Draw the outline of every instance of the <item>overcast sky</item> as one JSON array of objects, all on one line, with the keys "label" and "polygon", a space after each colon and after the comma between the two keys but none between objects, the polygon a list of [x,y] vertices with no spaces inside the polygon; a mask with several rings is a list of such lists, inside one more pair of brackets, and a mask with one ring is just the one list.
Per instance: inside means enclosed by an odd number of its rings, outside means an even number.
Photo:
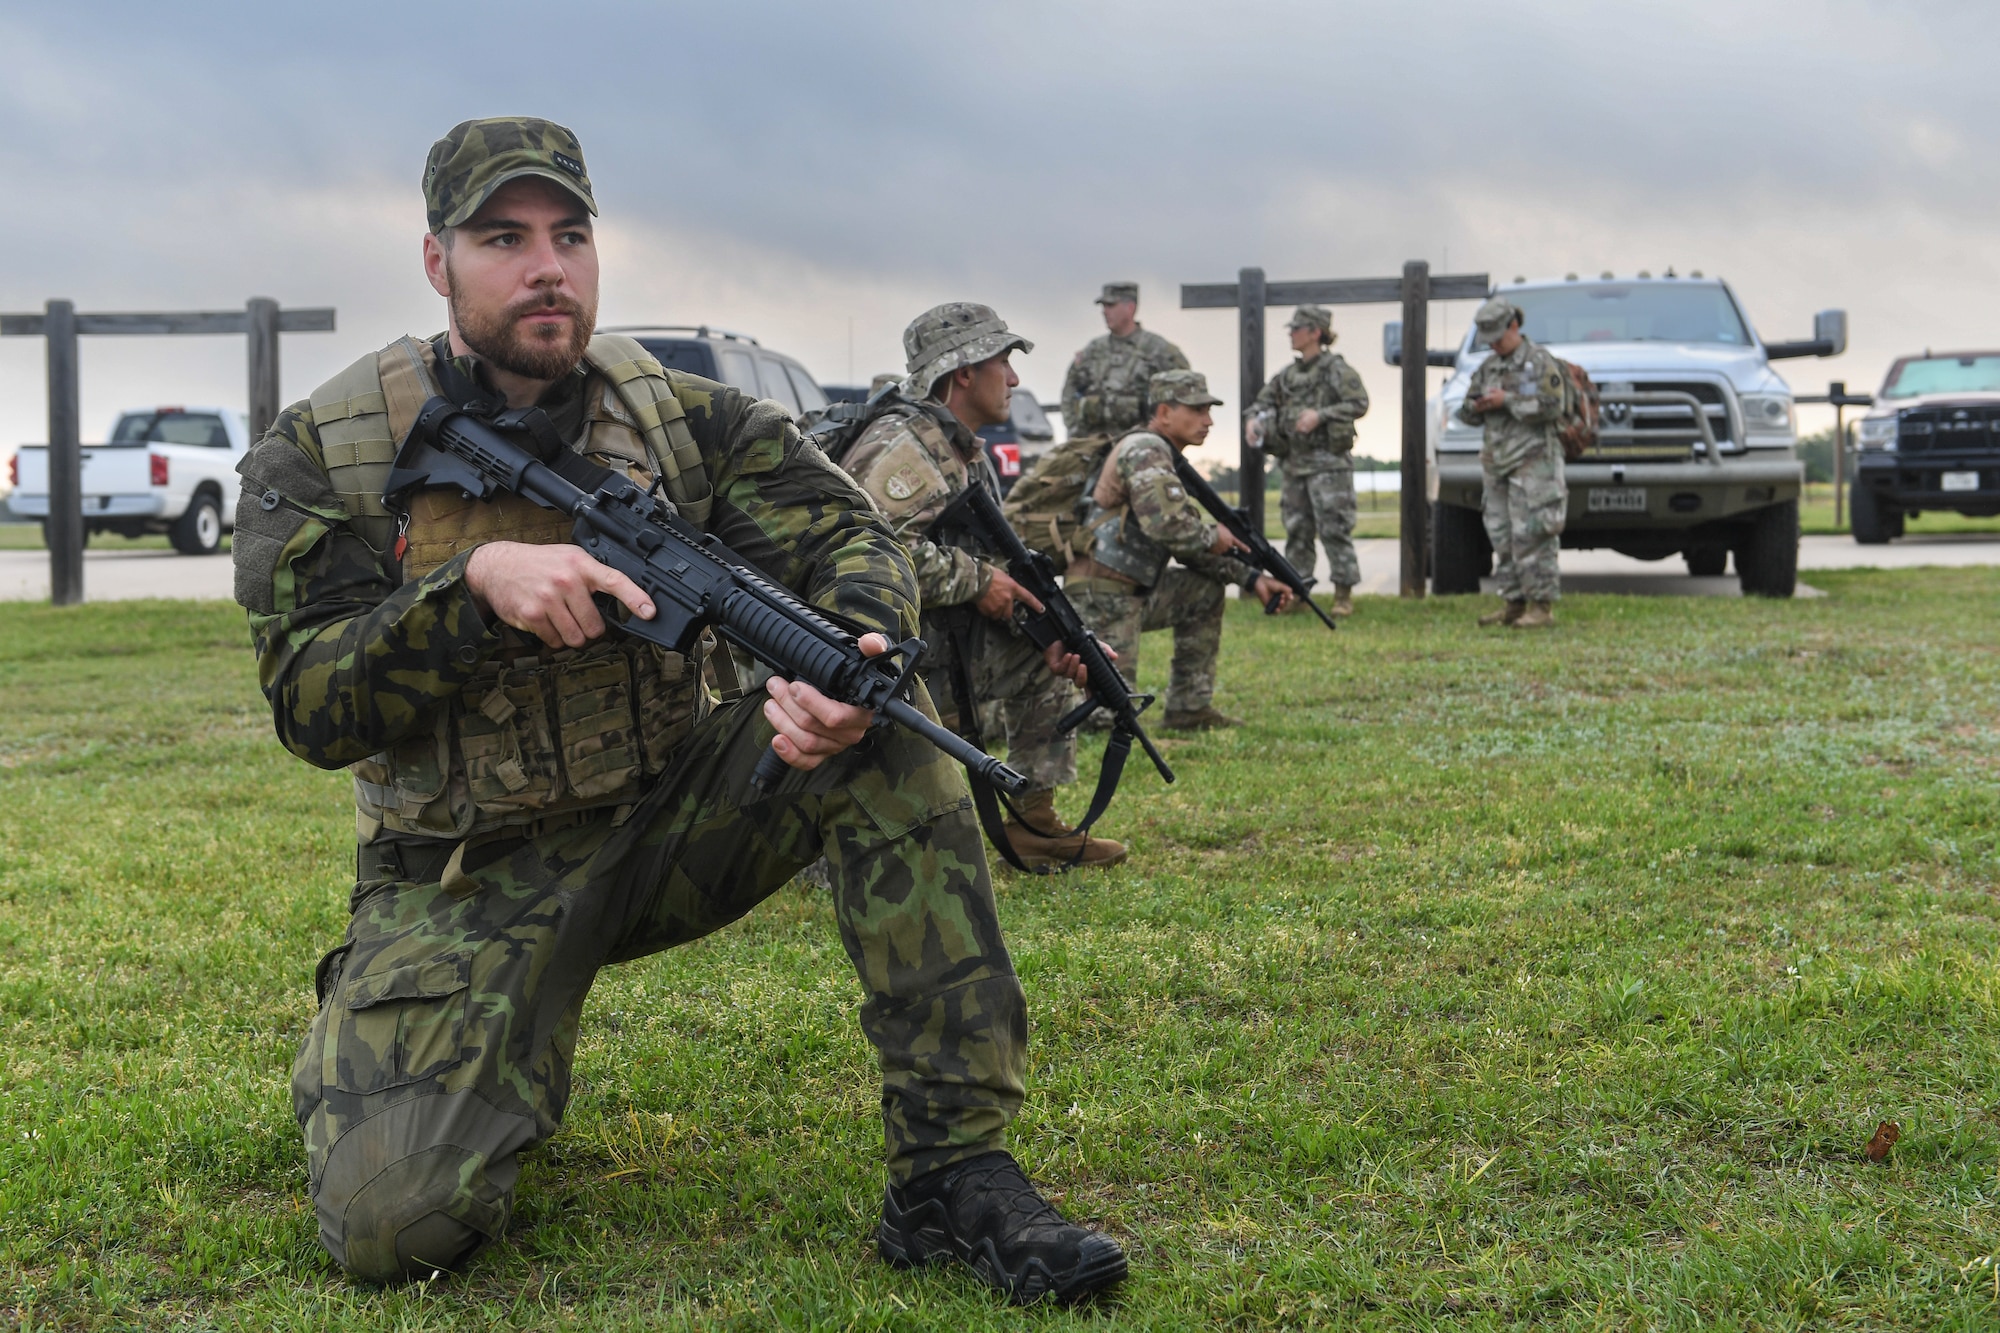
[{"label": "overcast sky", "polygon": [[[1729,278],[1765,338],[1808,337],[1815,309],[1850,310],[1849,354],[1784,366],[1796,392],[1821,391],[1832,376],[1872,390],[1892,356],[1915,349],[1996,345],[2000,5],[1963,3],[1519,0],[1503,5],[1040,0],[1000,3],[512,3],[0,3],[0,310],[27,311],[64,296],[84,310],[238,307],[251,295],[338,308],[339,332],[285,337],[286,402],[370,348],[444,323],[419,267],[420,171],[429,144],[460,118],[520,112],[562,121],[581,137],[602,210],[603,322],[706,322],[751,332],[834,383],[901,366],[901,327],[942,299],[985,300],[1038,345],[1017,367],[1039,397],[1054,397],[1070,355],[1102,327],[1091,299],[1106,278],[1142,283],[1142,322],[1176,340],[1236,405],[1234,324],[1227,312],[1178,310],[1178,287],[1260,264],[1273,279],[1388,275],[1416,257],[1443,271],[1538,275],[1697,268]],[[123,405],[245,401],[242,339],[86,339],[83,360],[84,439],[99,439]],[[1396,454],[1395,372],[1380,362],[1381,307],[1343,307],[1335,325],[1377,402],[1360,429],[1362,453]],[[46,434],[42,344],[0,341],[0,451]],[[1470,304],[1433,307],[1434,346],[1461,334]],[[1276,310],[1267,354],[1273,371],[1287,352]]]}]

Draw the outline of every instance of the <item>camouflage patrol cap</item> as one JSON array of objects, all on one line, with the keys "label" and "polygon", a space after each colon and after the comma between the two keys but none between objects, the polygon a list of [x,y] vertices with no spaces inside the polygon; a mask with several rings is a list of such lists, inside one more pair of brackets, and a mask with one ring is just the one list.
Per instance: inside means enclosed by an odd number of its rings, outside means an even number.
[{"label": "camouflage patrol cap", "polygon": [[1486,301],[1475,313],[1474,321],[1479,332],[1489,337],[1496,336],[1505,330],[1513,321],[1522,317],[1522,312],[1514,305],[1502,297],[1493,297]]},{"label": "camouflage patrol cap", "polygon": [[1170,403],[1193,407],[1221,405],[1224,400],[1210,394],[1204,374],[1190,370],[1173,369],[1153,374],[1148,382],[1148,399],[1154,405]]},{"label": "camouflage patrol cap", "polygon": [[465,223],[504,183],[525,176],[539,176],[558,184],[577,197],[594,216],[597,211],[579,141],[569,129],[539,118],[500,117],[462,122],[432,146],[426,164],[423,183],[429,227],[434,234]]},{"label": "camouflage patrol cap", "polygon": [[1032,343],[1011,331],[992,308],[978,303],[955,302],[939,305],[923,313],[906,328],[903,337],[909,371],[908,382],[911,392],[918,397],[926,396],[937,379],[957,369],[972,366],[1018,347],[1024,353],[1032,351]]},{"label": "camouflage patrol cap", "polygon": [[1333,318],[1332,313],[1324,306],[1308,304],[1297,307],[1288,325],[1288,329],[1315,328],[1323,332],[1330,332]]},{"label": "camouflage patrol cap", "polygon": [[1094,303],[1102,305],[1115,304],[1128,301],[1137,303],[1139,299],[1139,285],[1135,282],[1108,282],[1103,285],[1101,293]]}]

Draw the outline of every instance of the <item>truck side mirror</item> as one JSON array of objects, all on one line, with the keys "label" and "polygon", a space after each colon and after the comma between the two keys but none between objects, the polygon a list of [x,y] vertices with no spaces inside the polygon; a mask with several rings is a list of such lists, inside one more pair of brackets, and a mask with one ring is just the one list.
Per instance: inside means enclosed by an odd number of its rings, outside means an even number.
[{"label": "truck side mirror", "polygon": [[1821,356],[1837,356],[1843,354],[1847,347],[1847,315],[1844,310],[1830,309],[1816,313],[1814,324],[1814,340],[1828,345],[1830,350],[1822,352]]},{"label": "truck side mirror", "polygon": [[1402,358],[1402,323],[1398,321],[1384,322],[1382,333],[1383,354],[1386,363],[1392,366],[1400,366]]}]

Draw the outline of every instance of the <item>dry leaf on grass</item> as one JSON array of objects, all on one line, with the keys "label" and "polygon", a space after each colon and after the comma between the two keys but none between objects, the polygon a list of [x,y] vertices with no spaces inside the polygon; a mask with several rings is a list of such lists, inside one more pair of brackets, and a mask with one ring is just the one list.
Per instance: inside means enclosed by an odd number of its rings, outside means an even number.
[{"label": "dry leaf on grass", "polygon": [[1893,1146],[1900,1137],[1900,1127],[1897,1122],[1884,1120],[1880,1123],[1872,1138],[1867,1143],[1864,1150],[1867,1157],[1871,1162],[1879,1163],[1885,1160]]}]

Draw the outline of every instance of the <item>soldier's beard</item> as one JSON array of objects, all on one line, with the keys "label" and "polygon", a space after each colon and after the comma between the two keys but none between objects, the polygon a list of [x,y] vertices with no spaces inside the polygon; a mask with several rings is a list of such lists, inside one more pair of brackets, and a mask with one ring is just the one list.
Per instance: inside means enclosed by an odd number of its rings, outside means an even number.
[{"label": "soldier's beard", "polygon": [[[447,264],[447,276],[451,291],[449,302],[454,324],[463,343],[493,367],[528,379],[552,381],[565,375],[581,361],[595,325],[595,303],[588,307],[570,297],[551,291],[512,303],[499,312],[480,312],[464,300]],[[547,324],[522,324],[522,316],[537,310],[557,310],[571,316],[567,330]]]}]

